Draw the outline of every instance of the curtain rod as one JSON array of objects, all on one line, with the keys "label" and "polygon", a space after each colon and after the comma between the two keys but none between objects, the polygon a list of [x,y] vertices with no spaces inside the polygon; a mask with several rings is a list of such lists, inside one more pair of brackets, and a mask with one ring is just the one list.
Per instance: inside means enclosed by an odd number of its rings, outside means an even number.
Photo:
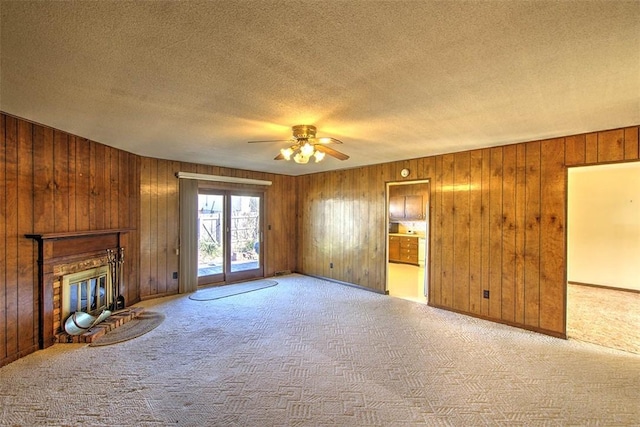
[{"label": "curtain rod", "polygon": [[224,176],[212,175],[195,173],[187,172],[177,172],[176,177],[180,179],[189,179],[220,182],[260,185],[268,186],[272,185],[272,181],[245,178]]}]

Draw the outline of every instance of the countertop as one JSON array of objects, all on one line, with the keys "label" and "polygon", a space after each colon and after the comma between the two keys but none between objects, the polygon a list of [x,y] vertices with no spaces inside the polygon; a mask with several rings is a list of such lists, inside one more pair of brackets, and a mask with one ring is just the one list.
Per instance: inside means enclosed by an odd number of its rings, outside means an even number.
[{"label": "countertop", "polygon": [[425,238],[425,235],[417,233],[411,233],[413,234],[405,233],[389,233],[389,236],[409,237],[424,238]]}]

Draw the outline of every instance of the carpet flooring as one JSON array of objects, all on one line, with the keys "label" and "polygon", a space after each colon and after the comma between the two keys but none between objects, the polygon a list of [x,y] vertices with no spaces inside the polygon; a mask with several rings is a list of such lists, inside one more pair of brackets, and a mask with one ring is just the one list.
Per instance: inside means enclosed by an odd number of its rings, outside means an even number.
[{"label": "carpet flooring", "polygon": [[275,286],[279,283],[275,280],[263,279],[260,280],[255,280],[242,283],[211,287],[199,289],[194,293],[190,294],[189,298],[196,301],[206,301],[229,297],[259,290]]},{"label": "carpet flooring", "polygon": [[92,348],[79,344],[58,344],[0,368],[0,425],[169,426],[538,426],[640,425],[640,356],[579,341],[558,339],[347,286],[295,274],[279,277],[277,286],[231,298],[200,302],[181,295],[142,302],[141,306],[165,314],[167,319],[150,333],[118,345]]},{"label": "carpet flooring", "polygon": [[634,293],[617,290],[572,284],[568,284],[567,291],[567,336],[571,339],[577,339],[617,349],[640,354],[640,293]]}]

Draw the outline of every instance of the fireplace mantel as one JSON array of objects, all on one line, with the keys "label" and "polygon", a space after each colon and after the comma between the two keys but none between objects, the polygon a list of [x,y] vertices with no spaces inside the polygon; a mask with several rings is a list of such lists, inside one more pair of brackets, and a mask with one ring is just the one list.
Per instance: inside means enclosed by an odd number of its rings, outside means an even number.
[{"label": "fireplace mantel", "polygon": [[121,229],[113,229],[67,232],[41,233],[26,234],[25,236],[38,242],[39,312],[39,345],[41,349],[53,345],[55,332],[53,328],[54,307],[53,296],[54,265],[77,261],[106,253],[106,249],[118,249],[126,247],[125,234],[135,229],[123,228]]},{"label": "fireplace mantel", "polygon": [[126,233],[134,230],[132,229],[125,228],[121,229],[112,229],[96,230],[84,231],[68,232],[48,233],[36,234],[37,233],[30,234],[26,234],[25,237],[30,238],[37,240],[45,240],[56,239],[56,240],[72,238],[91,236],[95,236],[109,234],[115,234]]}]

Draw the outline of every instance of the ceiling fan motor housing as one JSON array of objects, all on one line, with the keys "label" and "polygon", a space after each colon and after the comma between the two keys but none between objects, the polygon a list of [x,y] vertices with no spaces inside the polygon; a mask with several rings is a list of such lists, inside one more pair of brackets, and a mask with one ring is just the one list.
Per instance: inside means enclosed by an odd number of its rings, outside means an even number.
[{"label": "ceiling fan motor housing", "polygon": [[297,125],[292,127],[293,135],[297,139],[304,139],[315,138],[316,134],[316,127],[312,125]]}]

